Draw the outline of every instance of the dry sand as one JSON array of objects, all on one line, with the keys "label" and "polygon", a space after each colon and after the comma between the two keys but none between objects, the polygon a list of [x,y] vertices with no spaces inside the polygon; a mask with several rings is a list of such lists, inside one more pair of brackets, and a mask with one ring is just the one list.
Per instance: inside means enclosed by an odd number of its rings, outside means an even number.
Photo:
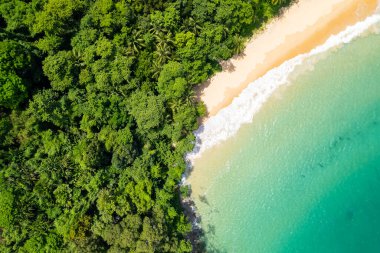
[{"label": "dry sand", "polygon": [[253,37],[247,45],[243,54],[239,57],[235,57],[228,61],[223,63],[224,69],[223,71],[213,76],[210,80],[199,87],[198,94],[200,94],[200,98],[206,105],[208,112],[208,117],[215,115],[219,110],[230,104],[235,97],[252,82],[263,75],[269,70],[298,55],[307,52],[326,41],[330,36],[339,32],[372,14],[375,10],[379,0],[300,0],[284,12],[283,16],[271,22],[264,31]]}]

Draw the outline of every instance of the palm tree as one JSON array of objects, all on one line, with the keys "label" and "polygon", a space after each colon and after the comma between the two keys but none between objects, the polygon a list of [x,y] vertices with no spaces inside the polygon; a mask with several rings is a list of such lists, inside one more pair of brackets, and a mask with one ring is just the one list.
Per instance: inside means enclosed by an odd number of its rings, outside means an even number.
[{"label": "palm tree", "polygon": [[170,58],[171,54],[171,50],[170,46],[166,43],[160,43],[162,44],[157,44],[157,49],[155,53],[155,54],[157,57],[159,63],[161,64],[165,64]]},{"label": "palm tree", "polygon": [[170,100],[172,101],[168,102],[170,108],[173,114],[178,112],[179,109],[182,103],[182,101],[178,99],[174,99],[176,100]]},{"label": "palm tree", "polygon": [[72,50],[72,54],[74,58],[74,62],[76,66],[84,66],[85,64],[83,62],[82,57],[82,53],[81,51],[76,49],[77,48],[73,48]]},{"label": "palm tree", "polygon": [[167,32],[159,31],[154,34],[154,36],[157,42],[157,45],[160,45],[167,44],[171,46],[174,45],[174,42],[172,38],[173,37],[171,32]]},{"label": "palm tree", "polygon": [[190,17],[184,21],[182,26],[181,29],[184,30],[190,31],[196,35],[198,35],[202,29],[202,28],[197,22],[194,18]]},{"label": "palm tree", "polygon": [[145,47],[144,38],[143,40],[142,35],[141,31],[137,31],[132,34],[129,44],[129,47],[132,53],[137,54],[139,53],[141,49]]},{"label": "palm tree", "polygon": [[149,32],[156,36],[160,34],[167,34],[169,31],[165,28],[160,26],[154,25],[153,24],[149,30]]},{"label": "palm tree", "polygon": [[198,97],[196,92],[195,89],[190,89],[188,94],[185,99],[186,103],[189,105],[194,105],[195,101],[197,101]]},{"label": "palm tree", "polygon": [[173,36],[170,31],[165,33],[164,30],[159,31],[155,30],[154,35],[154,36],[156,40],[156,52],[154,53],[158,60],[157,64],[162,64],[166,63],[167,60],[169,60],[172,54],[172,49],[174,45],[174,42],[172,38]]},{"label": "palm tree", "polygon": [[157,60],[155,61],[153,61],[152,68],[152,78],[157,79],[158,79],[159,76],[162,69],[162,64]]},{"label": "palm tree", "polygon": [[223,37],[225,40],[228,36],[229,32],[229,28],[227,26],[223,26],[222,31]]},{"label": "palm tree", "polygon": [[239,36],[235,36],[234,39],[235,50],[234,53],[238,55],[239,55],[244,52],[245,46],[245,39]]},{"label": "palm tree", "polygon": [[271,3],[275,5],[283,4],[287,2],[287,0],[271,0]]}]

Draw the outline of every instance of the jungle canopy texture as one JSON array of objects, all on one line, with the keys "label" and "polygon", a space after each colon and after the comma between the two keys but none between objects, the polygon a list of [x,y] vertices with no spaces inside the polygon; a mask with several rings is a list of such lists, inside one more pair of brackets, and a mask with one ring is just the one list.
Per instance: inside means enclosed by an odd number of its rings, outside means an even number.
[{"label": "jungle canopy texture", "polygon": [[179,183],[185,168],[184,154],[192,149],[194,138],[192,132],[198,128],[197,119],[205,114],[205,107],[195,101],[194,87],[221,69],[219,62],[241,52],[246,38],[273,16],[286,1],[241,0],[43,0],[2,0],[0,6],[0,252],[190,252],[193,248],[186,236],[192,228],[181,207]]}]

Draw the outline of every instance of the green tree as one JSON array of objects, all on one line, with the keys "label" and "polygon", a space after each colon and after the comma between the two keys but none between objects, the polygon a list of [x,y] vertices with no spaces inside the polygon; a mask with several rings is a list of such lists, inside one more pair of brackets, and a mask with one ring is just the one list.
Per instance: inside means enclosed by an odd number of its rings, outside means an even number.
[{"label": "green tree", "polygon": [[75,59],[73,53],[70,51],[61,51],[56,54],[49,56],[44,60],[44,64],[43,68],[45,75],[49,78],[52,88],[56,90],[62,91],[74,86],[77,81],[77,74],[78,70],[74,63]]},{"label": "green tree", "polygon": [[193,87],[205,81],[221,68],[218,62],[242,51],[247,36],[276,14],[288,1],[238,0],[180,0],[118,0],[66,0],[2,0],[0,4],[0,252],[192,252],[192,246],[187,238],[192,226],[183,214],[179,196],[179,183],[186,166],[183,156],[192,149],[194,141],[193,131],[198,127],[197,117],[205,114],[205,106],[197,102]]},{"label": "green tree", "polygon": [[28,94],[28,88],[30,85],[30,77],[31,73],[28,71],[31,67],[32,62],[31,55],[25,47],[15,41],[10,40],[0,41],[0,106],[3,106],[7,108],[15,109],[22,102],[27,98]]},{"label": "green tree", "polygon": [[43,6],[42,10],[37,12],[35,16],[35,22],[32,28],[33,34],[44,33],[47,35],[53,35],[69,33],[73,32],[75,20],[75,14],[79,14],[82,9],[86,6],[85,1],[81,0],[68,0],[64,1],[54,0],[47,0]]},{"label": "green tree", "polygon": [[14,196],[11,192],[7,190],[1,185],[0,192],[0,227],[3,228],[9,228],[12,223],[13,219],[14,212],[13,207],[14,200]]},{"label": "green tree", "polygon": [[27,97],[27,89],[22,79],[17,75],[13,73],[7,73],[3,71],[0,71],[0,106],[3,106],[7,108],[14,109]]},{"label": "green tree", "polygon": [[182,97],[185,93],[189,85],[188,84],[186,78],[184,78],[185,74],[184,70],[182,66],[179,62],[170,62],[164,66],[162,70],[158,79],[158,83],[157,87],[158,91],[162,94],[168,99],[178,99]]},{"label": "green tree", "polygon": [[164,113],[164,106],[161,97],[152,95],[148,95],[142,91],[136,91],[130,98],[130,107],[129,111],[136,121],[138,127],[145,131],[154,128],[158,127],[162,122],[163,117]]}]

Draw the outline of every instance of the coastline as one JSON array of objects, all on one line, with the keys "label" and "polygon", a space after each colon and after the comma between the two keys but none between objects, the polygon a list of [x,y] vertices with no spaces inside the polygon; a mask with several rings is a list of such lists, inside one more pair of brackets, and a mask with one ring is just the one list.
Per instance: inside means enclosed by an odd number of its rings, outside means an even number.
[{"label": "coastline", "polygon": [[242,55],[231,59],[223,63],[227,67],[215,75],[209,80],[198,88],[198,94],[200,99],[206,106],[208,114],[203,120],[203,123],[227,106],[253,81],[263,76],[270,70],[280,65],[284,62],[298,55],[308,52],[324,42],[331,36],[341,31],[346,27],[354,24],[375,12],[378,4],[378,0],[332,0],[327,2],[323,2],[316,0],[300,0],[288,8],[282,16],[271,21],[263,31],[257,34],[248,42]]},{"label": "coastline", "polygon": [[[322,3],[315,0],[299,0],[285,10],[282,16],[273,20],[262,30],[252,37],[242,55],[233,58],[228,61],[224,62],[225,68],[199,87],[198,91],[199,99],[204,102],[209,114],[202,119],[204,123],[230,104],[253,82],[290,59],[309,52],[325,42],[332,36],[341,32],[346,28],[359,22],[374,13],[378,5],[378,0],[350,0],[346,1],[340,0],[332,0],[328,3]],[[191,197],[182,199],[182,204],[193,225],[193,229],[188,238],[200,253],[205,247],[202,237],[204,232],[200,226],[201,218],[197,212],[193,193]],[[184,176],[182,185],[192,185],[197,177],[187,178],[192,169],[194,157],[188,159],[188,170]],[[314,22],[306,22],[299,25],[293,21],[301,16],[305,19],[311,19],[305,10],[314,11]],[[275,41],[267,40],[278,34],[278,28],[284,37],[275,39]],[[321,12],[311,6],[324,5]],[[259,58],[255,52],[263,50]],[[289,26],[291,32],[282,29]],[[202,127],[197,132],[202,133]]]},{"label": "coastline", "polygon": [[[380,25],[379,14],[375,14],[377,23],[353,37],[344,37],[343,42],[317,54],[306,56],[302,62],[287,78],[288,82],[276,89],[250,121],[243,125],[235,135],[203,153],[201,157],[196,159],[189,179],[192,189],[192,196],[196,204],[198,215],[202,217],[201,226],[205,231],[208,249],[219,249],[226,252],[245,252],[239,245],[249,245],[258,252],[276,252],[281,250],[264,251],[260,245],[275,245],[270,242],[281,241],[283,246],[302,223],[305,217],[310,217],[308,210],[319,203],[318,198],[311,197],[312,185],[319,189],[325,189],[327,193],[319,195],[320,199],[329,196],[333,189],[322,185],[336,175],[337,186],[344,180],[346,174],[335,174],[338,167],[343,173],[350,165],[353,172],[365,169],[355,162],[360,156],[365,158],[370,145],[359,146],[356,141],[366,137],[367,132],[372,132],[372,124],[380,131],[379,125],[378,96],[378,78],[371,78],[372,74],[377,75],[376,67],[379,61],[377,46],[380,39],[379,32]],[[298,213],[298,203],[310,197],[311,204]],[[225,117],[226,126],[231,125],[237,117]],[[295,214],[292,221],[285,214],[288,209]],[[235,115],[242,117],[246,113],[234,109]],[[279,224],[292,225],[283,230]],[[348,156],[349,150],[360,149]],[[357,205],[346,205],[354,210]],[[328,225],[327,233],[334,225]],[[353,164],[345,163],[352,158]],[[358,30],[359,24],[355,28],[346,30]],[[315,219],[317,223],[325,219]],[[372,88],[366,85],[372,82]],[[347,199],[351,199],[352,195],[347,195]],[[359,127],[360,122],[367,122]],[[253,93],[243,92],[249,96]],[[369,99],[376,96],[377,100]],[[230,106],[225,110],[232,110]]]}]

